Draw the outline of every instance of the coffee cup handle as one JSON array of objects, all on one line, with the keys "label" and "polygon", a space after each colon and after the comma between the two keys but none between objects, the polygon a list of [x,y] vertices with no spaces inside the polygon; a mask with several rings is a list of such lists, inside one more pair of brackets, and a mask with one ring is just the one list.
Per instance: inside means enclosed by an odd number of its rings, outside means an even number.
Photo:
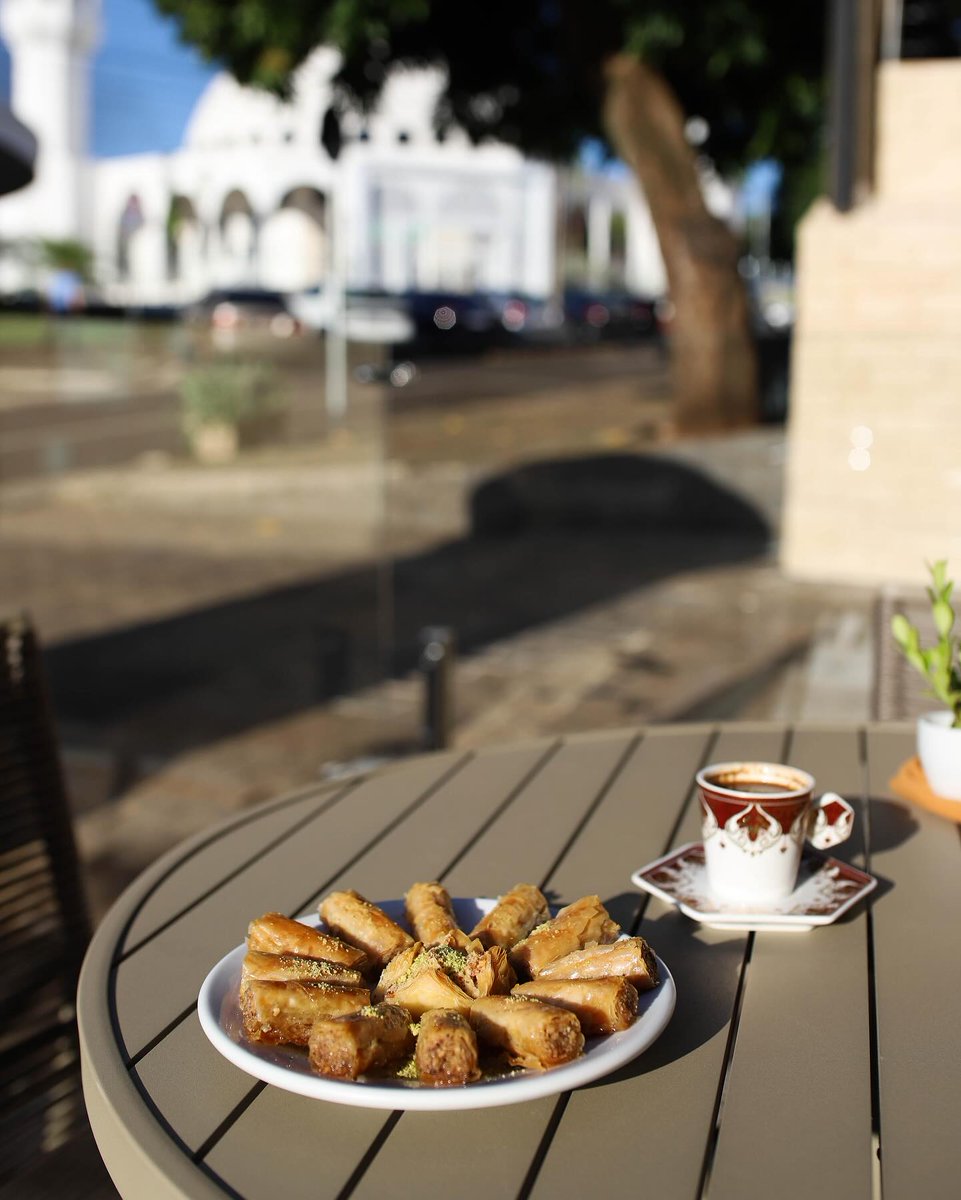
[{"label": "coffee cup handle", "polygon": [[855,815],[853,807],[840,796],[832,792],[826,792],[815,803],[811,816],[808,835],[809,842],[817,849],[827,849],[835,846],[846,840],[851,835]]}]

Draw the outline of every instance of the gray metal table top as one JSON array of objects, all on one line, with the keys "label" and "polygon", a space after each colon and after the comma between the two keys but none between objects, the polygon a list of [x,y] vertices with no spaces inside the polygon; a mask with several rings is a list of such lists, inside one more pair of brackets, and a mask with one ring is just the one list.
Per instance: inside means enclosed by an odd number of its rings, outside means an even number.
[{"label": "gray metal table top", "polygon": [[[124,1197],[235,1197],[245,1200],[417,1196],[440,1189],[457,1196],[580,1197],[600,1185],[635,1188],[660,1197],[761,1198],[954,1197],[961,1177],[958,1082],[961,1077],[961,846],[957,826],[893,798],[887,782],[914,747],[909,727],[727,724],[652,727],[532,742],[474,753],[447,752],[413,759],[346,786],[311,788],[258,808],[176,848],[137,879],[102,922],[86,958],[78,1002],[86,1101],[98,1145]],[[672,1023],[648,1052],[612,1076],[568,1094],[501,1108],[435,1113],[390,1113],[311,1100],[259,1083],[219,1057],[201,1032],[196,996],[209,967],[243,939],[248,919],[266,910],[304,913],[331,888],[348,886],[375,897],[400,896],[415,879],[440,878],[454,895],[496,895],[520,880],[535,882],[562,901],[598,891],[620,924],[645,935],[674,973],[679,998]],[[701,764],[742,757],[791,761],[860,804],[857,831],[842,855],[880,878],[878,891],[835,924],[807,933],[710,931],[630,886],[631,871],[700,833],[691,780]]]}]

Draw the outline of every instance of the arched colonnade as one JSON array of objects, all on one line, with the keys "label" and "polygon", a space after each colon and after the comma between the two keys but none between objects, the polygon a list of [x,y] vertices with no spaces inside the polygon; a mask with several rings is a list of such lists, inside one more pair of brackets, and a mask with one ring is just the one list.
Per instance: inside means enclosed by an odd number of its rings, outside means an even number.
[{"label": "arched colonnade", "polygon": [[329,255],[327,196],[312,185],[302,185],[289,189],[273,207],[258,212],[243,188],[230,188],[208,212],[188,196],[173,192],[166,201],[166,212],[148,213],[139,193],[131,190],[121,207],[116,223],[115,278],[134,293],[154,290],[159,280],[180,299],[189,299],[212,287],[258,287],[281,291],[296,291],[319,284],[327,274]]}]

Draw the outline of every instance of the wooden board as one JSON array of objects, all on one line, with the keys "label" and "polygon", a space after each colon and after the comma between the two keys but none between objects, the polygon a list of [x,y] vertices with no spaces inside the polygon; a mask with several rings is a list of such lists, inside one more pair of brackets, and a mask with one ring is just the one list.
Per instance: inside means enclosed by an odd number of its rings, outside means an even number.
[{"label": "wooden board", "polygon": [[867,736],[871,805],[870,852],[871,870],[885,882],[896,881],[875,900],[873,914],[879,1069],[879,1113],[882,1187],[885,1200],[937,1200],[957,1196],[961,1187],[961,1138],[958,1134],[958,1098],[961,1075],[961,921],[961,843],[956,825],[894,797],[887,784],[903,760],[915,752],[913,731],[900,735],[873,730]]},{"label": "wooden board", "polygon": [[[677,984],[678,1002],[672,1023],[652,1049],[616,1076],[572,1094],[537,1177],[532,1196],[589,1195],[597,1183],[598,1147],[587,1153],[579,1130],[592,1129],[602,1137],[604,1178],[642,1183],[644,1192],[668,1196],[698,1195],[706,1144],[712,1130],[718,1082],[721,1075],[746,942],[745,935],[706,930],[662,903],[651,901],[639,929],[670,967]],[[587,872],[591,869],[581,855],[616,856],[618,878],[625,881],[633,869],[700,834],[700,817],[693,799],[693,774],[709,761],[778,757],[783,741],[783,733],[760,728],[717,737],[711,729],[652,732],[645,738],[632,773],[609,799],[621,810],[632,795],[638,852],[626,861],[621,850],[602,837],[580,839],[565,869]],[[599,814],[598,830],[604,828],[603,814]]]},{"label": "wooden board", "polygon": [[[756,932],[745,976],[739,1019],[727,1073],[709,1184],[712,1200],[761,1200],[775,1193],[784,1200],[814,1196],[844,1200],[871,1195],[871,1081],[867,927],[864,905],[848,921],[806,933]],[[813,773],[821,788],[839,791],[860,806],[864,784],[856,731],[797,734],[787,749],[786,760]],[[846,847],[863,861],[863,821]]]},{"label": "wooden board", "polygon": [[[580,789],[585,775],[602,777],[624,747],[617,740],[605,749],[588,748],[585,767],[569,762],[565,747],[544,742],[480,754],[438,791],[386,842],[378,845],[336,880],[336,886],[356,886],[360,891],[383,898],[402,895],[411,882],[442,877],[456,894],[486,894],[505,867],[489,854],[490,840],[512,842],[512,831],[527,825],[532,803],[541,804],[548,795],[561,806]],[[292,1196],[338,1195],[368,1148],[356,1152],[349,1175],[327,1168],[323,1191],[318,1191],[315,1160],[285,1157],[289,1121],[300,1120],[302,1101],[266,1089],[212,1150],[205,1161],[236,1188],[241,1180],[247,1200],[265,1200],[275,1194],[277,1173],[281,1171]],[[509,1109],[444,1114],[433,1119],[443,1121],[448,1137],[461,1147],[461,1170],[464,1181],[482,1176],[490,1137],[500,1144],[500,1170],[522,1177],[553,1108],[550,1101],[525,1106],[531,1137],[521,1140]],[[359,1185],[371,1162],[396,1179],[421,1171],[424,1161],[419,1132],[431,1115],[404,1113],[385,1130],[356,1180]],[[352,1145],[357,1128],[370,1129],[369,1121],[358,1121],[357,1110],[320,1102],[312,1102],[315,1119],[323,1122],[326,1141]],[[553,842],[528,850],[525,861],[542,869]],[[467,875],[475,862],[487,871],[473,888]],[[561,824],[557,836],[569,836],[570,826]],[[457,858],[457,866],[445,876],[449,864]],[[467,1181],[462,1196],[473,1194]],[[254,1143],[251,1130],[261,1133]]]},{"label": "wooden board", "polygon": [[[368,843],[373,844],[390,835],[396,821],[425,800],[446,773],[459,769],[462,760],[455,756],[443,756],[436,761],[420,759],[404,769],[374,777],[351,793],[350,804],[323,808],[306,824],[279,810],[265,823],[265,849],[255,860],[245,859],[238,870],[232,837],[243,836],[243,830],[230,830],[217,842],[219,857],[212,861],[210,879],[221,883],[118,965],[116,972],[116,1006],[119,1025],[127,1052],[133,1058],[171,1023],[190,1013],[203,980],[210,968],[226,953],[243,940],[250,918],[270,910],[297,912],[321,883],[331,863],[338,869]],[[163,886],[178,894],[181,907],[189,904],[190,894],[179,893],[177,873],[172,873]]]}]

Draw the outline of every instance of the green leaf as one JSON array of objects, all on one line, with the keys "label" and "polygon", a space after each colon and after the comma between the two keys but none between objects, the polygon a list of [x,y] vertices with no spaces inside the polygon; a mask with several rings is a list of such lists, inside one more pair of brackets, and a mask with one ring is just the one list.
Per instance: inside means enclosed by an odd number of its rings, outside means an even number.
[{"label": "green leaf", "polygon": [[947,678],[950,667],[950,645],[942,640],[927,652],[930,668],[939,674],[943,674]]},{"label": "green leaf", "polygon": [[904,647],[917,643],[918,637],[918,632],[903,614],[898,613],[893,616],[891,622],[891,632],[899,646]]},{"label": "green leaf", "polygon": [[942,639],[948,638],[954,622],[955,614],[947,600],[942,598],[935,603],[932,610],[935,624],[939,635]]},{"label": "green leaf", "polygon": [[905,655],[908,661],[923,675],[928,675],[928,665],[920,651],[910,649],[905,651]]}]

